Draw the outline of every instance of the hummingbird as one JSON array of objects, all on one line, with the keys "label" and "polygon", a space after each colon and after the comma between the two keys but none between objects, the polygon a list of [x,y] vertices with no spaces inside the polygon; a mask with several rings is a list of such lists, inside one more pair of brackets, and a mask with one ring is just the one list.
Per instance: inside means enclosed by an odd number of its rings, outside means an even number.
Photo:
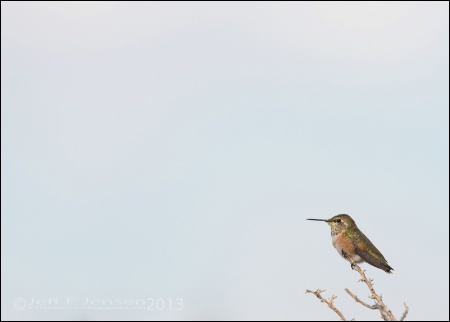
[{"label": "hummingbird", "polygon": [[308,219],[306,220],[323,221],[328,223],[331,228],[332,244],[343,258],[349,261],[350,256],[355,263],[366,262],[373,266],[383,270],[388,273],[392,273],[393,268],[389,266],[385,258],[381,253],[364,234],[360,231],[355,222],[348,214],[340,214],[328,219]]}]

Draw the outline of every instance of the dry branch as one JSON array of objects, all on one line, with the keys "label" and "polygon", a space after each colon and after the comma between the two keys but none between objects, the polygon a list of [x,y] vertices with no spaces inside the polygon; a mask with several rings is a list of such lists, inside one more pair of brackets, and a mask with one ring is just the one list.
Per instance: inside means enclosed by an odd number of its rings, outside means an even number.
[{"label": "dry branch", "polygon": [[[365,303],[358,298],[346,289],[347,293],[358,302],[368,308],[373,309],[377,309],[381,312],[381,317],[386,321],[397,321],[397,320],[388,307],[384,303],[382,299],[382,294],[378,295],[375,291],[373,285],[373,279],[368,279],[365,275],[365,271],[363,270],[349,257],[352,264],[352,268],[358,272],[361,276],[360,281],[364,282],[370,290],[371,294],[370,298],[375,300],[375,304],[371,306]],[[406,318],[407,311],[404,313]]]},{"label": "dry branch", "polygon": [[324,292],[326,290],[322,290],[318,289],[316,291],[306,290],[306,293],[311,293],[315,295],[323,302],[327,304],[329,308],[333,310],[341,319],[342,321],[346,321],[346,320],[342,313],[334,306],[333,301],[338,297],[334,295],[330,298],[328,300],[323,298],[320,293]]},{"label": "dry branch", "polygon": [[[367,308],[374,310],[378,310],[381,314],[382,319],[386,321],[397,321],[397,320],[390,310],[384,303],[382,299],[382,294],[378,295],[374,289],[373,284],[373,280],[367,278],[364,271],[349,257],[353,269],[357,271],[361,276],[360,281],[364,282],[369,289],[372,294],[368,297],[376,302],[372,305],[368,304],[363,301],[346,288],[345,290],[354,300]],[[325,291],[319,289],[314,292],[309,290],[306,291],[306,293],[311,293],[315,295],[330,308],[345,322],[346,320],[342,313],[334,306],[333,301],[338,297],[334,295],[330,298],[328,300],[323,298],[320,294]],[[405,310],[401,317],[400,321],[404,321],[409,311],[409,307],[404,302]]]}]

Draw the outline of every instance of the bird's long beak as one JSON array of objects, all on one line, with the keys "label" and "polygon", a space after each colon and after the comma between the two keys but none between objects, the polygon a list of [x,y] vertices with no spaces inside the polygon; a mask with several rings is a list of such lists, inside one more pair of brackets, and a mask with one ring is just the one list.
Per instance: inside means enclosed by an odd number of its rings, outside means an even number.
[{"label": "bird's long beak", "polygon": [[319,221],[323,221],[328,222],[328,220],[322,219],[308,219],[306,220]]}]

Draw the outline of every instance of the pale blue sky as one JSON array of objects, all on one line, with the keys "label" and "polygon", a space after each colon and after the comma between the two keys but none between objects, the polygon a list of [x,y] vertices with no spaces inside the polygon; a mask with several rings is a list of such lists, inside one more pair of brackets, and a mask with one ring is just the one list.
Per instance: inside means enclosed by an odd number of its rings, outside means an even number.
[{"label": "pale blue sky", "polygon": [[[2,319],[24,320],[69,319],[269,319],[316,320],[337,319],[336,315],[304,290],[320,288],[338,296],[336,303],[348,319],[379,319],[379,314],[363,308],[345,294],[346,286],[364,300],[369,292],[332,247],[328,225],[304,219],[329,217],[348,212],[396,270],[391,276],[367,264],[363,266],[398,319],[406,302],[410,306],[409,320],[449,320],[449,273],[449,13],[448,2],[342,3],[93,3],[1,2],[2,294]],[[146,310],[125,305],[120,309],[95,305],[89,309],[69,307],[67,298],[77,305],[85,301],[163,299],[164,309]],[[180,298],[184,309],[176,310]],[[40,301],[39,310],[31,302]]]}]

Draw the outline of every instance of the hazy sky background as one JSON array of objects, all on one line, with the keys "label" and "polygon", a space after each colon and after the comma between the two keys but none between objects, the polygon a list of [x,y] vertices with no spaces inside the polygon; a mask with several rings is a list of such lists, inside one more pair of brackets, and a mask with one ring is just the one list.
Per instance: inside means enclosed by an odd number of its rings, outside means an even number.
[{"label": "hazy sky background", "polygon": [[[243,3],[107,3],[1,2],[1,51],[2,319],[96,319],[250,319],[337,320],[338,316],[305,289],[327,289],[325,296],[337,295],[336,305],[348,319],[379,319],[379,313],[363,308],[343,291],[347,287],[369,303],[367,287],[357,282],[359,277],[332,247],[328,225],[304,220],[308,218],[327,218],[347,212],[395,268],[393,276],[366,264],[362,266],[398,319],[406,302],[410,306],[409,320],[449,320],[449,2]],[[120,308],[97,304],[108,300],[127,302]],[[67,304],[87,301],[93,304],[90,308],[74,308]],[[128,304],[146,298],[148,311]],[[159,299],[159,309],[151,310],[150,301]]]}]

